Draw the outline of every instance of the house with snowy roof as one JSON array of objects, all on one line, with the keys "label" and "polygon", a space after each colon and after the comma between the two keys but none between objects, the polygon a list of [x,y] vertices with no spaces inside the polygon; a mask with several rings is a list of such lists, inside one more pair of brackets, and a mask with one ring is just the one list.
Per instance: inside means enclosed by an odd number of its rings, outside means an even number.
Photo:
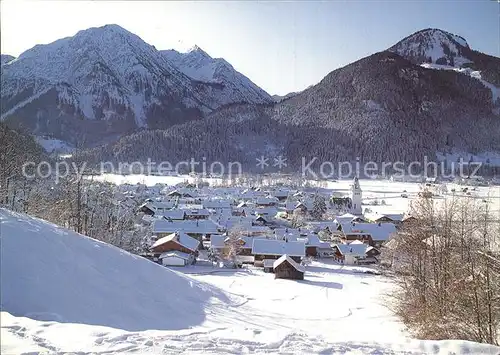
[{"label": "house with snowy roof", "polygon": [[231,210],[232,206],[231,203],[233,201],[227,200],[219,199],[216,199],[212,200],[205,200],[202,202],[203,208],[207,209],[208,210],[213,210],[216,212],[221,212],[224,210]]},{"label": "house with snowy roof", "polygon": [[166,211],[171,210],[175,206],[174,202],[161,202],[149,200],[140,206],[139,205],[138,212],[146,213],[144,214],[151,215],[160,214]]},{"label": "house with snowy roof", "polygon": [[231,209],[231,216],[240,217],[248,216],[247,215],[247,213],[246,208],[235,207]]},{"label": "house with snowy roof", "polygon": [[381,253],[374,247],[357,240],[347,244],[335,244],[333,248],[334,256],[335,259],[340,262],[347,265],[362,264],[377,263],[377,257]]},{"label": "house with snowy roof", "polygon": [[205,220],[209,218],[210,214],[210,212],[206,209],[201,208],[203,209],[184,209],[185,219],[188,220]]},{"label": "house with snowy roof", "polygon": [[302,201],[291,201],[286,203],[285,206],[285,211],[288,217],[291,217],[295,211],[299,212],[304,215],[306,214],[313,209],[313,202],[309,200],[306,199]]},{"label": "house with snowy roof", "polygon": [[286,279],[303,280],[305,272],[305,267],[299,263],[294,260],[291,256],[285,254],[273,262],[273,270],[276,279]]},{"label": "house with snowy roof", "polygon": [[301,241],[305,242],[306,246],[306,256],[310,256],[314,257],[318,256],[318,250],[321,246],[321,242],[317,234],[308,233],[306,236],[301,236],[297,238],[297,241]]},{"label": "house with snowy roof", "polygon": [[166,220],[184,220],[185,218],[185,210],[174,209],[173,210],[163,211],[165,212],[160,212],[155,215],[155,217],[162,218]]},{"label": "house with snowy roof", "polygon": [[401,223],[404,217],[403,213],[390,214],[384,213],[380,213],[377,212],[373,213],[365,213],[364,217],[367,220],[374,223],[392,223],[396,224],[396,225]]},{"label": "house with snowy roof", "polygon": [[151,245],[150,250],[156,258],[158,258],[163,265],[168,266],[184,266],[193,263],[197,255],[200,242],[184,233],[180,232],[172,233],[164,237],[158,239]]},{"label": "house with snowy roof", "polygon": [[266,193],[262,191],[258,191],[250,189],[247,189],[243,191],[238,195],[238,199],[244,201],[250,201],[260,197],[265,197],[266,195]]},{"label": "house with snowy roof", "polygon": [[187,198],[194,198],[198,197],[198,194],[192,189],[184,188],[180,188],[182,189],[173,190],[166,195],[172,198],[178,198],[182,197]]},{"label": "house with snowy roof", "polygon": [[278,198],[271,196],[266,196],[264,197],[257,197],[255,200],[255,204],[258,208],[267,207],[275,207],[277,206],[279,202]]},{"label": "house with snowy roof", "polygon": [[290,193],[290,191],[282,189],[278,189],[280,190],[277,190],[270,192],[270,195],[278,199],[279,202],[285,202],[288,197]]},{"label": "house with snowy roof", "polygon": [[219,232],[224,231],[223,227],[215,223],[211,219],[207,220],[190,220],[176,221],[158,220],[153,223],[152,230],[154,235],[161,237],[177,232],[183,232],[199,240],[204,236],[210,237],[210,235],[214,234],[218,234]]},{"label": "house with snowy roof", "polygon": [[338,224],[355,222],[362,223],[367,222],[367,220],[361,216],[354,215],[350,213],[345,213],[345,214],[338,216],[335,217],[334,222],[336,222]]},{"label": "house with snowy roof", "polygon": [[330,242],[326,242],[320,241],[319,245],[317,248],[317,254],[319,258],[330,258],[334,257],[334,253]]},{"label": "house with snowy roof", "polygon": [[212,215],[211,220],[215,221],[217,224],[223,227],[227,230],[236,227],[250,228],[253,225],[254,217],[250,216],[213,216]]},{"label": "house with snowy roof", "polygon": [[159,255],[158,259],[161,264],[165,266],[185,266],[193,264],[196,262],[196,257],[192,254],[185,253],[178,251],[168,251],[170,252],[165,252]]},{"label": "house with snowy roof", "polygon": [[254,209],[253,212],[254,215],[263,216],[270,218],[274,218],[277,214],[278,213],[278,209],[275,207],[258,207]]},{"label": "house with snowy roof", "polygon": [[255,262],[262,261],[266,259],[277,259],[283,255],[287,254],[296,261],[300,262],[305,255],[305,243],[296,241],[297,242],[286,242],[281,240],[269,239],[253,239],[252,252],[255,258]]},{"label": "house with snowy roof", "polygon": [[357,240],[363,241],[372,246],[379,246],[390,238],[394,234],[397,232],[396,226],[392,223],[357,223],[353,222],[351,223],[344,223],[340,224],[340,230],[342,233],[342,238],[348,241]]}]

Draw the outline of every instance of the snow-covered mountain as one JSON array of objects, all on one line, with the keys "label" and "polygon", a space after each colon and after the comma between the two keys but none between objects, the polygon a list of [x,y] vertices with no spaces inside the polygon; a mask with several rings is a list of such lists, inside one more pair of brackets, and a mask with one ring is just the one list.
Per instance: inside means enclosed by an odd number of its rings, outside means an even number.
[{"label": "snow-covered mountain", "polygon": [[234,69],[232,65],[222,58],[213,58],[204,51],[199,46],[195,46],[185,53],[181,53],[175,50],[168,50],[160,51],[167,60],[179,70],[191,78],[198,81],[221,85],[223,88],[223,95],[225,103],[243,102],[254,103],[268,103],[272,102],[271,96],[244,75]]},{"label": "snow-covered mountain", "polygon": [[495,110],[498,110],[500,106],[498,92],[500,92],[500,58],[495,57],[473,50],[463,37],[438,29],[426,29],[417,32],[405,38],[387,50],[398,54],[414,63],[429,69],[448,70],[454,70],[481,81],[483,85],[491,90],[493,103],[496,104]]},{"label": "snow-covered mountain", "polygon": [[405,38],[390,48],[389,50],[398,54],[418,64],[426,62],[444,65],[460,66],[472,61],[467,57],[467,53],[471,51],[467,42],[463,37],[438,29],[424,29],[413,34]]},{"label": "snow-covered mountain", "polygon": [[15,59],[15,57],[10,55],[4,54],[0,54],[0,65],[3,65]]},{"label": "snow-covered mountain", "polygon": [[[88,160],[103,161],[114,159],[145,159],[145,157],[164,158],[174,161],[179,156],[202,156],[213,160],[234,159],[250,170],[255,167],[255,158],[262,155],[287,156],[289,169],[300,169],[301,158],[306,154],[321,161],[352,161],[357,157],[365,161],[413,161],[459,151],[466,153],[500,153],[499,84],[494,84],[500,73],[500,59],[470,49],[465,40],[442,31],[430,30],[411,37],[414,44],[405,39],[391,50],[377,53],[331,72],[317,84],[272,105],[255,105],[243,104],[222,107],[209,115],[209,119],[173,127],[165,132],[148,132],[127,136],[92,156],[88,156]],[[453,45],[456,55],[447,57],[441,61],[439,55],[432,57],[427,48],[445,48]],[[459,64],[465,67],[460,68],[447,64],[426,63],[425,60]],[[421,52],[406,51],[402,48],[426,48]],[[161,141],[165,148],[149,143]],[[400,48],[400,53],[394,53],[394,48]],[[434,34],[431,46],[430,34]],[[438,43],[436,38],[444,41]]]},{"label": "snow-covered mountain", "polygon": [[189,77],[171,65],[164,55],[135,35],[117,25],[108,25],[98,28],[92,28],[78,32],[75,36],[61,39],[46,45],[38,45],[23,53],[15,60],[2,65],[1,90],[2,107],[1,118],[14,128],[22,127],[38,135],[47,135],[73,143],[75,136],[86,144],[99,144],[104,140],[132,132],[140,128],[165,128],[175,124],[198,119],[222,105],[246,99],[243,95],[238,96],[239,89],[225,84],[224,77],[220,77],[220,83],[204,83]]}]

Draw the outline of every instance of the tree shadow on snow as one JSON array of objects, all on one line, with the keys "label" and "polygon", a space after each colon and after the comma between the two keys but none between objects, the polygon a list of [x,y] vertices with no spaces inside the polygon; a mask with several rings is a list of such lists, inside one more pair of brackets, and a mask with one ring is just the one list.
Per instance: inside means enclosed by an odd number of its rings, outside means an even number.
[{"label": "tree shadow on snow", "polygon": [[339,267],[335,269],[318,266],[308,266],[307,271],[312,273],[317,272],[317,273],[340,274],[355,275],[362,278],[365,277],[372,277],[375,275],[379,275],[378,271],[371,269],[367,267],[362,267],[358,266],[357,269],[352,267],[348,268],[338,264]]},{"label": "tree shadow on snow", "polygon": [[300,280],[299,283],[325,288],[329,288],[341,290],[343,289],[343,285],[339,283],[335,282],[318,281],[308,280]]}]

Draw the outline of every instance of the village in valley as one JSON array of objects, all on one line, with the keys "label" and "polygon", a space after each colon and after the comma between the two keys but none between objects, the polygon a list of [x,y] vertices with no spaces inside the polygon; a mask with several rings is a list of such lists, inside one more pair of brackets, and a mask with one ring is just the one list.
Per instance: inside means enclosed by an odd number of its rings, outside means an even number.
[{"label": "village in valley", "polygon": [[[484,239],[480,220],[474,227],[480,235],[460,235],[460,221],[450,232],[445,219],[442,228],[427,232],[428,223],[418,211],[418,204],[423,201],[435,204],[464,199],[489,207],[493,219],[499,214],[500,189],[497,185],[480,181],[455,182],[432,179],[410,181],[382,178],[311,180],[283,174],[240,177],[234,180],[186,175],[101,174],[86,176],[81,185],[73,184],[64,196],[75,202],[74,196],[81,196],[81,209],[75,204],[49,204],[43,209],[63,219],[68,211],[79,212],[81,217],[70,219],[77,234],[60,226],[2,210],[3,228],[14,228],[11,249],[20,244],[26,249],[33,237],[38,243],[30,248],[30,253],[50,253],[50,270],[43,277],[57,276],[73,258],[98,261],[76,263],[80,277],[69,272],[63,284],[58,278],[39,282],[37,273],[31,276],[36,284],[59,285],[50,287],[50,313],[62,314],[79,278],[91,280],[101,290],[96,294],[89,287],[82,299],[90,298],[93,305],[112,308],[117,299],[128,297],[135,315],[118,323],[97,309],[91,312],[93,324],[131,330],[160,329],[184,329],[183,341],[178,343],[178,333],[113,331],[103,337],[86,336],[86,349],[121,351],[122,346],[140,350],[152,346],[155,353],[207,352],[210,348],[219,353],[245,353],[249,349],[263,352],[308,353],[343,353],[346,349],[368,353],[388,348],[404,353],[427,354],[428,347],[447,348],[441,342],[411,341],[413,334],[403,316],[419,309],[414,307],[403,314],[396,308],[409,304],[407,298],[395,299],[408,284],[412,290],[428,286],[412,282],[420,279],[412,267],[420,262],[428,264],[426,278],[432,277],[433,255],[444,255],[464,266],[470,265],[454,258],[455,244],[447,246],[437,243],[434,234],[458,233],[449,241],[467,246],[467,241]],[[24,324],[24,320],[11,320],[15,327],[43,327],[45,323]],[[71,322],[82,323],[89,310],[82,310]],[[52,340],[66,349],[73,349],[73,345],[58,339]],[[11,257],[9,263],[23,269],[25,263]],[[461,268],[453,279],[470,279]],[[64,327],[69,332],[81,332],[71,324]],[[34,270],[49,265],[41,258]],[[115,295],[105,302],[100,295],[109,293]],[[19,292],[15,287],[10,299],[15,301]],[[79,308],[86,309],[87,301],[78,301]],[[487,260],[478,253],[477,265]],[[407,230],[412,231],[407,239],[401,239]],[[496,262],[488,265],[492,271],[498,266]],[[474,210],[466,206],[467,216]],[[140,318],[146,311],[150,318]]]},{"label": "village in valley", "polygon": [[350,188],[350,196],[335,198],[315,188],[294,190],[283,186],[268,188],[197,188],[191,185],[173,189],[165,188],[160,192],[161,196],[146,201],[138,209],[144,223],[151,225],[151,246],[142,255],[165,266],[209,265],[213,267],[238,268],[249,265],[261,268],[266,272],[274,273],[276,278],[304,279],[305,264],[315,259],[331,261],[343,265],[378,264],[379,249],[408,217],[403,214],[362,213],[362,189],[356,177]]},{"label": "village in valley", "polygon": [[[299,187],[278,182],[249,186],[210,186],[207,181],[190,178],[176,184],[157,184],[152,186],[124,184],[118,186],[126,195],[135,193],[146,198],[135,210],[137,223],[141,225],[144,235],[139,254],[153,262],[178,270],[187,267],[186,272],[221,272],[225,269],[250,269],[273,273],[275,278],[303,280],[310,264],[314,262],[327,263],[335,267],[364,266],[363,272],[378,273],[382,261],[381,251],[391,245],[388,241],[405,225],[414,222],[415,218],[411,213],[412,200],[421,196],[433,196],[438,199],[449,193],[446,183],[438,183],[430,178],[423,183],[369,180],[360,180],[356,177],[352,180],[331,183],[332,188],[309,185]],[[471,195],[467,188],[460,187],[460,193]],[[364,193],[363,182],[369,191]],[[471,186],[470,191],[478,189]]]}]

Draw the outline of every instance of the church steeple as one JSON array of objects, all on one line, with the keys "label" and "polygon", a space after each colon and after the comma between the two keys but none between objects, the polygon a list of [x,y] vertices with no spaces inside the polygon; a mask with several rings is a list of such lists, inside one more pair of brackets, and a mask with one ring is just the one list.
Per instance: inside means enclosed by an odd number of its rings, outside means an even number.
[{"label": "church steeple", "polygon": [[353,189],[356,189],[361,191],[360,185],[359,184],[359,180],[357,176],[355,178],[354,176],[353,185]]},{"label": "church steeple", "polygon": [[357,215],[361,215],[362,213],[362,191],[360,186],[358,176],[354,177],[353,183],[351,186],[351,201],[352,199],[351,213]]}]

